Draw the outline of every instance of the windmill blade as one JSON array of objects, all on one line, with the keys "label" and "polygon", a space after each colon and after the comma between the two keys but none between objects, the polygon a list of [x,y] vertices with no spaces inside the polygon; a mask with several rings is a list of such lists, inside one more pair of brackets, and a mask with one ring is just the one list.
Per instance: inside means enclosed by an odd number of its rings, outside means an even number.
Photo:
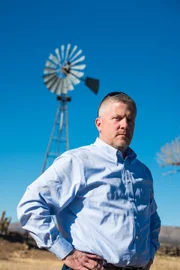
[{"label": "windmill blade", "polygon": [[62,88],[62,94],[67,94],[68,88],[68,81],[66,77],[64,80],[63,90]]},{"label": "windmill blade", "polygon": [[75,45],[72,50],[69,56],[69,60],[70,59],[78,47],[76,46],[78,45]]},{"label": "windmill blade", "polygon": [[50,60],[57,65],[59,65],[59,62],[57,58],[52,54],[50,54],[49,57]]},{"label": "windmill blade", "polygon": [[65,89],[63,86],[62,93],[63,94],[67,94],[68,91],[66,87]]},{"label": "windmill blade", "polygon": [[68,60],[70,50],[71,44],[68,44],[67,46],[65,58],[64,60],[65,62],[65,65]]},{"label": "windmill blade", "polygon": [[99,80],[93,78],[87,77],[86,77],[85,81],[85,85],[90,89],[91,89],[96,95],[99,89]]},{"label": "windmill blade", "polygon": [[68,84],[68,90],[70,91],[74,90],[73,84],[72,83],[69,79],[67,75],[66,79]]},{"label": "windmill blade", "polygon": [[[49,90],[52,92],[54,92],[55,88],[54,90],[54,86],[56,86],[59,78],[57,77],[49,83]],[[48,84],[48,83],[47,82],[47,84]]]},{"label": "windmill blade", "polygon": [[83,77],[84,73],[82,72],[76,71],[72,71],[71,69],[70,73],[75,76],[79,78]]},{"label": "windmill blade", "polygon": [[79,50],[70,60],[69,58],[70,62],[77,58],[82,52],[82,50]]},{"label": "windmill blade", "polygon": [[85,56],[83,56],[81,57],[73,62],[72,61],[71,66],[73,66],[77,63],[78,63],[82,62],[85,58]]},{"label": "windmill blade", "polygon": [[68,90],[70,91],[74,90],[73,84],[71,82],[67,77],[68,83]]},{"label": "windmill blade", "polygon": [[49,68],[44,68],[43,71],[44,74],[56,74],[57,73],[55,69]]},{"label": "windmill blade", "polygon": [[76,85],[80,83],[80,80],[73,75],[72,74],[68,74],[67,77],[70,81],[72,84]]},{"label": "windmill blade", "polygon": [[57,77],[56,80],[55,79],[53,83],[49,88],[49,90],[53,93],[54,93],[59,83],[60,78]]},{"label": "windmill blade", "polygon": [[56,65],[48,60],[47,60],[45,64],[46,67],[48,67],[56,69],[58,67]]},{"label": "windmill blade", "polygon": [[63,85],[63,79],[59,79],[59,83],[57,87],[55,92],[57,95],[61,95],[62,91],[61,92]]},{"label": "windmill blade", "polygon": [[[82,70],[87,66],[84,64],[82,65],[76,65],[71,68],[73,71],[73,69],[78,70]],[[71,66],[70,65],[70,67],[71,67]]]},{"label": "windmill blade", "polygon": [[57,77],[56,75],[52,74],[46,74],[48,75],[43,75],[44,84],[45,83],[46,83],[51,80]]},{"label": "windmill blade", "polygon": [[60,53],[58,48],[56,48],[55,51],[56,55],[60,65],[61,67],[61,60]]},{"label": "windmill blade", "polygon": [[61,45],[61,57],[63,63],[64,61],[64,45]]},{"label": "windmill blade", "polygon": [[58,95],[62,94],[61,93],[61,89],[62,81],[64,81],[60,78],[59,77],[58,84],[54,93]]},{"label": "windmill blade", "polygon": [[56,76],[50,80],[46,82],[45,83],[48,89],[51,91],[51,87],[55,84],[58,78]]}]

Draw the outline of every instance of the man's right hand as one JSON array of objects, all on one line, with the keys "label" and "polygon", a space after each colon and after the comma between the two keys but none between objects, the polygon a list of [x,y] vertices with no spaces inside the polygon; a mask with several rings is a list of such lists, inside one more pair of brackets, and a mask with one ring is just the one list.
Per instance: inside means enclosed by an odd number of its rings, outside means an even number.
[{"label": "man's right hand", "polygon": [[85,270],[89,269],[96,270],[96,269],[100,270],[104,270],[103,263],[103,258],[100,257],[100,256],[93,254],[82,252],[74,249],[74,250],[63,259],[63,261],[65,264],[67,266],[73,269],[74,270]]}]

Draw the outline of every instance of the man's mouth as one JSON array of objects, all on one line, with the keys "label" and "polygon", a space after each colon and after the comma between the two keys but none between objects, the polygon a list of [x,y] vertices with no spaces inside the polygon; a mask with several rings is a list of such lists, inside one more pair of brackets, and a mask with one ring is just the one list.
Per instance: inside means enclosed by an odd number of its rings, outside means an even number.
[{"label": "man's mouth", "polygon": [[122,136],[129,139],[129,135],[127,134],[119,134],[116,136]]}]

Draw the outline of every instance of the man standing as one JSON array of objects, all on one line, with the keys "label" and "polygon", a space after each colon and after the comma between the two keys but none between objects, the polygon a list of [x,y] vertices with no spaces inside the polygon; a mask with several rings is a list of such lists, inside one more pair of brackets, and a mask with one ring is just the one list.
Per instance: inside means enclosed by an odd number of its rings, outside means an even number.
[{"label": "man standing", "polygon": [[[135,270],[150,269],[155,254],[159,246],[158,236],[160,229],[160,219],[157,213],[157,208],[154,197],[152,176],[148,168],[136,158],[136,154],[129,146],[131,142],[133,135],[137,110],[135,102],[127,95],[121,92],[112,92],[105,96],[100,104],[96,121],[96,126],[99,132],[99,136],[93,144],[68,151],[63,154],[55,160],[51,167],[46,170],[41,176],[28,187],[18,206],[18,217],[23,228],[28,230],[37,243],[39,247],[44,247],[56,255],[59,259],[64,261],[66,268],[82,270],[91,269],[98,269],[121,270],[130,269]],[[52,215],[56,215],[59,230],[55,225]]]}]

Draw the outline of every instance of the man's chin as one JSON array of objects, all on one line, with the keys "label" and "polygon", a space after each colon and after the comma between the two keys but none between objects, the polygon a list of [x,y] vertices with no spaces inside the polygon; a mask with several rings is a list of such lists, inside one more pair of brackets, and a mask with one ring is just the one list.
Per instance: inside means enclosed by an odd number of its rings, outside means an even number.
[{"label": "man's chin", "polygon": [[129,145],[130,140],[128,139],[130,138],[123,136],[125,137],[121,138],[118,140],[117,141],[118,144],[123,146],[124,145]]},{"label": "man's chin", "polygon": [[117,143],[116,146],[117,149],[122,152],[125,152],[129,145],[129,143],[125,142],[120,142],[122,143]]}]

